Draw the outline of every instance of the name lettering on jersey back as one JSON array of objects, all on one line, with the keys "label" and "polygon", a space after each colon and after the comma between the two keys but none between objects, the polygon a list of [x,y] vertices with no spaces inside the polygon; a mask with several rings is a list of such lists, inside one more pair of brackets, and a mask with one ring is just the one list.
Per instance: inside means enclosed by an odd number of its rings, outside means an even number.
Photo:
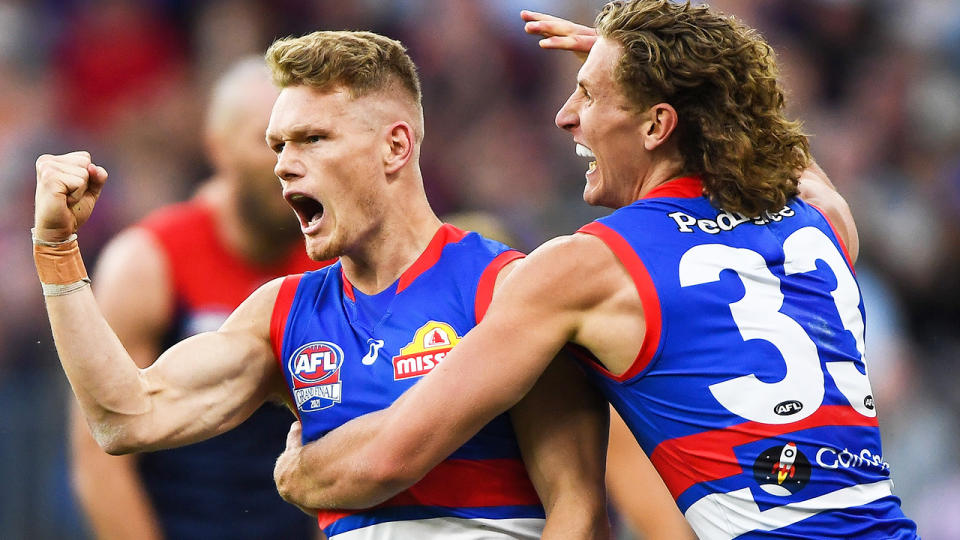
[{"label": "name lettering on jersey back", "polygon": [[394,379],[398,381],[423,376],[433,370],[446,356],[461,338],[449,324],[442,322],[430,321],[416,331],[415,335],[409,344],[399,350],[399,355],[393,357]]},{"label": "name lettering on jersey back", "polygon": [[686,233],[695,232],[695,228],[705,233],[713,235],[733,229],[745,223],[751,223],[755,225],[765,225],[772,222],[778,222],[784,219],[795,215],[795,211],[788,206],[777,212],[765,212],[760,216],[751,218],[736,212],[721,211],[714,219],[698,219],[683,212],[678,211],[667,214],[676,223],[679,232]]}]

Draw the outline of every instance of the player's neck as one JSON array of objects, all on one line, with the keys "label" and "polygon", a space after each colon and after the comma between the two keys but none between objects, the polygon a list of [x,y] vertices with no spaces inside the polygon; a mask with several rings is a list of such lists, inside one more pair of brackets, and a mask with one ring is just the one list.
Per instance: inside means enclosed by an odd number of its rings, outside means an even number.
[{"label": "player's neck", "polygon": [[661,159],[654,161],[637,182],[631,200],[625,203],[629,204],[643,197],[653,189],[667,182],[683,175],[683,162],[679,155],[674,156],[672,154],[669,158]]},{"label": "player's neck", "polygon": [[361,245],[342,256],[341,260],[344,271],[353,286],[366,294],[375,294],[382,291],[395,282],[405,270],[419,258],[435,235],[441,224],[424,197],[421,201],[411,201],[405,204],[394,204],[390,215],[384,217],[379,228],[363,241]]}]

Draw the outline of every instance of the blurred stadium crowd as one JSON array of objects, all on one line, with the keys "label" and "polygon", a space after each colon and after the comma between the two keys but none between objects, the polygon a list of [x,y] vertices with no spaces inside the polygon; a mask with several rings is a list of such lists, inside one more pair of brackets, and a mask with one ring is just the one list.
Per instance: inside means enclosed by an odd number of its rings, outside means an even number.
[{"label": "blurred stadium crowd", "polygon": [[[0,276],[0,538],[82,538],[84,527],[72,501],[66,472],[65,429],[68,389],[57,362],[29,249],[36,156],[86,148],[111,174],[105,194],[81,240],[89,269],[109,236],[161,204],[184,198],[206,173],[200,129],[209,84],[233,59],[263,50],[274,38],[322,29],[369,29],[404,41],[422,72],[427,129],[422,162],[427,190],[438,213],[480,209],[499,216],[527,250],[551,236],[566,234],[601,213],[580,201],[585,163],[575,156],[570,137],[552,125],[554,114],[573,87],[577,63],[571,55],[539,51],[535,39],[523,33],[519,9],[543,10],[589,24],[602,3],[598,0],[220,0],[0,0]],[[960,393],[955,392],[960,346],[960,0],[719,0],[709,3],[758,27],[778,51],[792,115],[803,119],[817,159],[849,201],[860,228],[861,254],[857,268],[867,308],[867,356],[884,432],[885,459],[893,467],[896,490],[926,539],[960,538]]]}]

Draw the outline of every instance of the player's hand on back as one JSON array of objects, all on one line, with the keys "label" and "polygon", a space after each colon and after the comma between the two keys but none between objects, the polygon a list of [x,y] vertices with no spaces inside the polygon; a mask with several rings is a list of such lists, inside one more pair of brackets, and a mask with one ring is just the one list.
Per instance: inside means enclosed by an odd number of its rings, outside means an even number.
[{"label": "player's hand on back", "polygon": [[50,242],[57,242],[65,240],[79,228],[89,218],[98,197],[107,178],[107,170],[94,164],[89,153],[84,150],[61,155],[41,155],[36,162],[37,178],[37,186],[35,198],[35,224],[37,238]]},{"label": "player's hand on back", "polygon": [[575,53],[581,61],[585,61],[589,52],[597,38],[596,29],[550,15],[527,10],[522,10],[521,17],[526,23],[523,29],[528,33],[543,36],[539,43],[541,48],[548,49],[567,50]]}]

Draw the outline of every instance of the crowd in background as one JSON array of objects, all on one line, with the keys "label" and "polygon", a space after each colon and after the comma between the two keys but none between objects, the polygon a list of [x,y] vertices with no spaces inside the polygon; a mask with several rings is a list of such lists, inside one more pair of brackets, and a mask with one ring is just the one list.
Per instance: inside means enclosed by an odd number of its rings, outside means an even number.
[{"label": "crowd in background", "polygon": [[[69,393],[55,354],[31,257],[29,234],[37,155],[87,149],[110,173],[107,189],[80,239],[88,269],[109,237],[157,206],[186,197],[207,172],[200,130],[210,82],[237,57],[262,51],[274,38],[322,29],[372,30],[404,41],[423,79],[426,131],[422,163],[428,195],[438,213],[480,209],[500,217],[526,250],[555,235],[567,234],[605,211],[589,208],[580,199],[586,162],[576,156],[571,138],[553,125],[554,114],[573,88],[578,62],[570,54],[538,50],[536,39],[523,33],[519,9],[543,10],[589,24],[603,2],[596,0],[205,0],[0,0],[0,538],[84,537],[68,485],[64,429]],[[960,0],[717,0],[709,3],[759,29],[778,52],[791,116],[803,119],[816,158],[852,206],[862,244],[857,268],[867,308],[867,358],[884,434],[884,459],[892,465],[896,492],[925,539],[960,538],[960,393],[955,392],[960,351]]]}]

